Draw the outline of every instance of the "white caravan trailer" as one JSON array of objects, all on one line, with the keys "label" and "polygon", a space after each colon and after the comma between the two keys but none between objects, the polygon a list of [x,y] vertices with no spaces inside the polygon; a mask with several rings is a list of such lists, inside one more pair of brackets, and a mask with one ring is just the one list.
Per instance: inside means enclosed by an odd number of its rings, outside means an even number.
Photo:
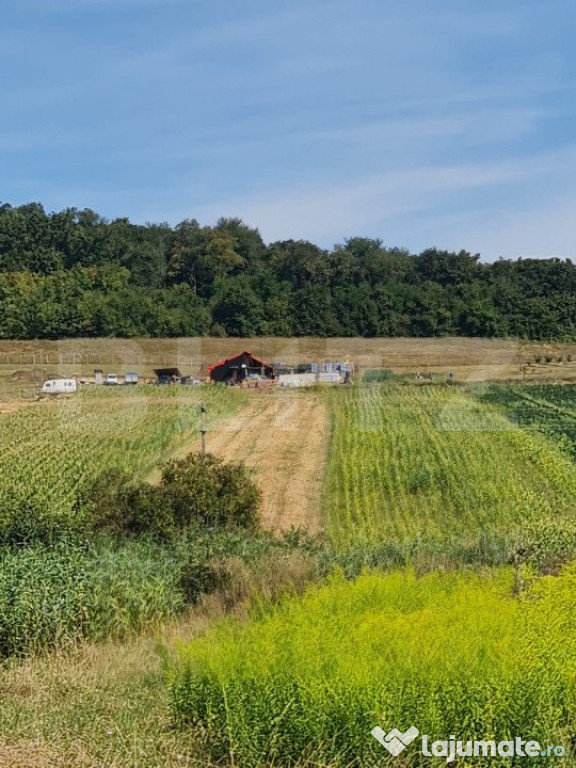
[{"label": "white caravan trailer", "polygon": [[46,381],[45,381],[41,389],[41,394],[54,394],[75,393],[77,390],[77,383],[75,379],[51,379]]}]

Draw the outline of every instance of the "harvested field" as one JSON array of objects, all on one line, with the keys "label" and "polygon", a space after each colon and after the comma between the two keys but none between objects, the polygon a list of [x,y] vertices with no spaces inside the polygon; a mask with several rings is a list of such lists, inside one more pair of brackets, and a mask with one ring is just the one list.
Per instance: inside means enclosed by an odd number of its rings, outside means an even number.
[{"label": "harvested field", "polygon": [[[44,379],[51,377],[90,376],[96,367],[120,374],[134,369],[144,377],[153,377],[153,368],[160,366],[178,366],[185,375],[206,375],[206,366],[246,348],[265,361],[297,363],[352,360],[360,372],[369,368],[388,368],[398,373],[427,372],[445,374],[452,369],[459,380],[472,381],[517,379],[530,381],[576,380],[576,343],[548,343],[494,339],[460,338],[225,338],[196,337],[164,339],[73,339],[58,341],[0,341],[0,400],[15,397],[33,397]],[[550,363],[543,364],[547,356]]]},{"label": "harvested field", "polygon": [[312,361],[345,359],[348,355],[362,367],[406,367],[429,364],[460,365],[503,365],[524,363],[536,354],[576,354],[576,342],[533,342],[513,340],[453,337],[437,338],[319,338],[313,337],[291,338],[270,337],[234,338],[191,337],[187,338],[128,339],[108,338],[53,340],[0,340],[0,366],[11,366],[13,371],[23,371],[34,366],[43,369],[45,365],[63,365],[92,366],[104,362],[118,365],[147,364],[154,365],[193,364],[197,365],[208,364],[246,348],[266,360]]},{"label": "harvested field", "polygon": [[313,535],[321,529],[321,499],[329,436],[327,404],[321,394],[311,393],[275,392],[252,392],[248,403],[233,416],[218,423],[214,430],[207,435],[207,451],[230,461],[242,461],[255,469],[257,482],[263,493],[262,514],[265,527],[272,530],[289,530],[292,526],[305,528]]}]

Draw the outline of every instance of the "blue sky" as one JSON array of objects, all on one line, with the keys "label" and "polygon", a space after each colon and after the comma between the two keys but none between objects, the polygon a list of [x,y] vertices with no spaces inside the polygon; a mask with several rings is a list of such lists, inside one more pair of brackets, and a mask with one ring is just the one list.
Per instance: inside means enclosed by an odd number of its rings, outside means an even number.
[{"label": "blue sky", "polygon": [[484,258],[531,256],[576,257],[576,48],[573,41],[576,7],[570,0],[170,0],[3,0],[1,17],[0,200],[14,204],[37,200],[49,210],[87,206],[110,218],[128,216],[134,221],[179,221],[188,217],[211,224],[220,216],[239,216],[259,229],[266,240],[307,238],[327,247],[352,235],[370,236],[416,251],[432,245],[480,252]]}]

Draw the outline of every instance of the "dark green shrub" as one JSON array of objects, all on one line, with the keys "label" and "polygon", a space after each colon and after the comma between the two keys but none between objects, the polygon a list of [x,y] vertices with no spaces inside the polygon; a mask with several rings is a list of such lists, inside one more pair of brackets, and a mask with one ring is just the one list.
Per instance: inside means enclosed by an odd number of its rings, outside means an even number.
[{"label": "dark green shrub", "polygon": [[201,596],[213,592],[229,583],[230,577],[224,563],[205,560],[199,558],[196,552],[182,564],[180,570],[179,585],[187,603],[193,604],[197,603]]},{"label": "dark green shrub", "polygon": [[371,383],[380,383],[390,381],[395,378],[395,374],[391,370],[387,369],[369,369],[364,372],[363,379],[364,383],[370,384]]},{"label": "dark green shrub", "polygon": [[0,502],[0,546],[25,545],[35,543],[52,544],[72,538],[81,530],[82,521],[69,512],[51,510],[47,504],[40,498],[31,493],[27,499],[20,498],[11,500],[7,497]]},{"label": "dark green shrub", "polygon": [[148,484],[130,485],[123,475],[109,472],[95,484],[87,498],[82,502],[90,507],[93,529],[110,533],[131,535],[150,534],[162,540],[173,538],[179,531],[199,525],[209,528],[228,526],[244,529],[258,528],[258,510],[261,494],[244,465],[224,462],[213,456],[194,453],[181,460],[172,461],[164,466],[160,483],[156,486]]},{"label": "dark green shrub", "polygon": [[245,466],[238,463],[227,463],[211,455],[203,456],[197,452],[179,461],[172,461],[165,465],[162,475],[161,488],[161,498],[171,511],[176,527],[183,528],[198,522],[210,527],[229,525],[245,528],[256,527],[258,522],[258,511],[261,495],[259,489],[249,475]]},{"label": "dark green shrub", "polygon": [[210,329],[209,335],[212,337],[222,338],[227,336],[226,329],[224,326],[219,323],[214,323]]},{"label": "dark green shrub", "polygon": [[108,470],[81,491],[76,502],[76,509],[88,519],[88,526],[94,529],[114,534],[125,533],[130,522],[127,517],[128,510],[132,508],[131,497],[138,491],[132,484],[132,477],[118,470]]}]

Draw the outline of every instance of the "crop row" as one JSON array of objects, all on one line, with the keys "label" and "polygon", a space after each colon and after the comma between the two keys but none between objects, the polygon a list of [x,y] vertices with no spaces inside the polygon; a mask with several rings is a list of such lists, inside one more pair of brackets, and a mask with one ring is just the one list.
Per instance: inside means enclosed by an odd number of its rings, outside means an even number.
[{"label": "crop row", "polygon": [[489,405],[483,404],[452,388],[383,387],[331,392],[333,434],[327,478],[327,519],[329,535],[338,547],[383,542],[418,545],[422,541],[437,541],[448,547],[455,543],[473,545],[483,538],[511,542],[532,526],[539,526],[546,522],[573,524],[576,499],[576,466],[543,436],[520,429]]},{"label": "crop row", "polygon": [[518,385],[510,386],[494,384],[487,388],[483,387],[473,391],[480,402],[498,406],[511,422],[535,432],[542,434],[557,441],[572,457],[576,457],[576,386],[552,384],[542,385]]},{"label": "crop row", "polygon": [[[199,403],[205,402],[211,421],[235,410],[243,395],[215,388],[207,390],[187,390],[175,396],[171,389],[154,390],[149,394],[136,387],[129,396],[112,397],[108,394],[83,393],[72,399],[33,406],[4,416],[0,420],[0,542],[16,527],[41,525],[71,515],[78,492],[107,469],[116,469],[131,475],[146,476],[158,464],[169,459],[176,449],[184,443],[194,444],[198,437]],[[23,529],[19,537],[26,538],[28,533]]]}]

